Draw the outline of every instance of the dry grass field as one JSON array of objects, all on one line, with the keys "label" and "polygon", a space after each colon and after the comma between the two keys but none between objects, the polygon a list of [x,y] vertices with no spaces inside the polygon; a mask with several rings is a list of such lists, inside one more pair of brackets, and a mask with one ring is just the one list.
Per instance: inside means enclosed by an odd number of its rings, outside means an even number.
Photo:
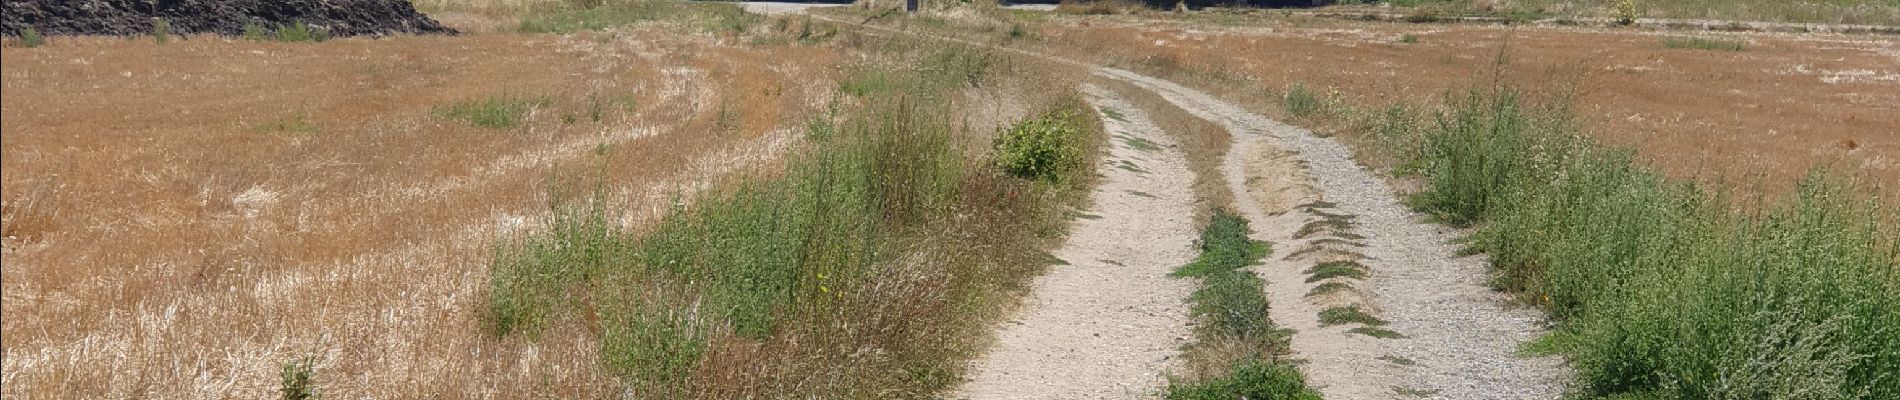
[{"label": "dry grass field", "polygon": [[[1303,373],[1274,353],[1286,336],[1266,321],[1254,259],[1279,250],[1248,236],[1260,222],[1221,210],[1270,197],[1281,210],[1323,204],[1295,150],[1242,146],[1238,129],[1147,85],[1093,76],[1094,69],[981,46],[909,37],[916,32],[944,34],[1163,78],[1338,140],[1398,189],[1439,203],[1410,205],[1474,236],[1472,249],[1493,253],[1492,286],[1553,314],[1552,324],[1609,321],[1552,335],[1583,344],[1633,320],[1649,331],[1686,335],[1698,320],[1733,329],[1707,348],[1737,349],[1781,339],[1773,329],[1840,329],[1863,340],[1813,339],[1815,346],[1900,343],[1893,329],[1868,322],[1892,317],[1894,240],[1891,200],[1900,178],[1900,40],[1887,36],[1687,32],[1348,21],[1259,12],[1135,12],[1065,5],[1080,15],[950,6],[914,18],[859,9],[819,11],[885,28],[854,27],[806,16],[761,16],[724,3],[658,0],[414,0],[416,7],[463,34],[280,42],[217,37],[53,37],[33,48],[11,39],[0,53],[0,292],[0,383],[4,398],[256,399],[315,392],[330,398],[938,398],[966,380],[976,359],[1048,266],[1122,265],[1112,260],[1061,260],[1053,252],[1074,220],[1104,218],[1086,213],[1106,146],[1142,146],[1106,125],[1116,112],[1086,103],[1083,82],[1120,92],[1181,151],[1193,209],[1160,210],[1208,227],[1197,244],[1244,310],[1249,334],[1283,377]],[[1873,364],[1900,356],[1843,346],[1833,364],[1769,363],[1787,373],[1834,368],[1842,382],[1884,384],[1900,376]],[[1730,301],[1769,291],[1730,272],[1757,268],[1797,289],[1772,292],[1792,304],[1820,297],[1807,315],[1770,307],[1741,321]],[[1817,165],[1847,171],[1880,189],[1849,185],[1793,190]],[[1405,170],[1482,156],[1516,162],[1514,170]],[[1601,186],[1569,191],[1542,188],[1545,179],[1605,172]],[[1618,347],[1562,343],[1584,363],[1615,364]],[[1639,384],[1585,388],[1584,397],[1664,393]],[[1730,201],[1727,190],[1766,198],[1791,193],[1835,202]],[[1891,9],[1860,7],[1854,21],[1892,21]],[[1785,7],[1690,16],[1795,15]],[[1670,358],[1724,363],[1741,350]],[[1597,146],[1539,122],[1569,121]],[[1734,184],[1707,192],[1674,183],[1690,179]],[[1463,146],[1500,136],[1536,146]],[[1639,235],[1661,245],[1612,253]],[[1484,209],[1470,198],[1529,199]],[[1232,366],[1207,364],[1192,375],[1215,378]],[[1287,193],[1259,194],[1250,173]],[[1642,375],[1689,377],[1725,366]],[[1582,385],[1621,379],[1615,372],[1576,379]],[[1728,257],[1755,253],[1779,270]],[[1670,296],[1699,289],[1692,308]],[[1623,162],[1613,147],[1633,148],[1637,162]],[[1655,215],[1656,203],[1693,210]],[[1602,156],[1602,165],[1552,162]],[[1815,246],[1835,257],[1802,259]]]},{"label": "dry grass field", "polygon": [[333,397],[525,398],[534,393],[589,397],[614,391],[613,379],[598,371],[591,342],[583,332],[551,330],[537,340],[488,338],[477,321],[493,245],[535,228],[551,204],[598,183],[629,209],[622,223],[635,224],[671,208],[682,193],[775,159],[832,94],[840,53],[826,47],[728,45],[729,39],[657,26],[572,36],[506,34],[337,40],[323,43],[256,43],[201,36],[164,45],[111,38],[65,38],[38,49],[4,49],[5,396],[17,398],[263,398],[278,391],[280,366],[299,357],[314,357],[321,385]]}]

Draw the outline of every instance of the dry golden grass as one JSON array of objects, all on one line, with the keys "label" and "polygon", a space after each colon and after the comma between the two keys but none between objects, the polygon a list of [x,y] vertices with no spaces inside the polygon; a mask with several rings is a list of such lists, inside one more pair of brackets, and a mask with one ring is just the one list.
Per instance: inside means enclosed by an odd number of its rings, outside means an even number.
[{"label": "dry golden grass", "polygon": [[[1509,53],[1508,80],[1541,83],[1547,97],[1573,92],[1574,109],[1595,135],[1613,144],[1631,146],[1673,176],[1720,179],[1751,184],[1759,180],[1769,192],[1784,192],[1813,165],[1824,163],[1866,173],[1877,181],[1900,182],[1900,119],[1886,117],[1900,101],[1900,68],[1894,67],[1900,46],[1884,38],[1851,36],[1737,35],[1735,39],[1749,42],[1746,52],[1713,52],[1665,48],[1656,34],[1604,30],[1386,24],[1302,19],[1253,21],[1246,27],[1195,27],[1153,19],[1076,18],[1052,21],[1039,29],[1046,39],[1038,46],[1051,52],[1117,65],[1190,83],[1269,114],[1309,124],[1318,131],[1333,131],[1320,119],[1293,119],[1280,104],[1283,89],[1298,83],[1340,104],[1372,109],[1396,104],[1419,108],[1435,107],[1448,90],[1489,80],[1501,48]],[[1402,43],[1402,35],[1416,36],[1419,43]]]},{"label": "dry golden grass", "polygon": [[[487,337],[476,318],[494,242],[535,228],[561,177],[588,182],[595,177],[631,209],[624,223],[637,224],[673,203],[680,193],[773,159],[832,91],[837,51],[820,47],[734,47],[659,30],[636,30],[627,35],[418,37],[302,44],[251,43],[199,37],[160,46],[145,41],[69,38],[39,49],[7,49],[3,56],[5,247],[5,396],[93,398],[258,398],[274,396],[282,362],[314,356],[319,388],[336,398],[602,397],[618,391],[613,377],[600,372],[585,324],[561,324],[533,340]],[[514,129],[483,128],[444,118],[437,107],[499,96],[545,97]]]}]

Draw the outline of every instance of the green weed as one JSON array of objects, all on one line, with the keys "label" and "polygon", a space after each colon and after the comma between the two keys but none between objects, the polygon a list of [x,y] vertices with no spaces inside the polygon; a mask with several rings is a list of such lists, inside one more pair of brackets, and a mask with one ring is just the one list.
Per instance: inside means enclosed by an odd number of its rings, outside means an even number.
[{"label": "green weed", "polygon": [[1354,323],[1369,326],[1383,326],[1386,322],[1367,313],[1357,306],[1341,306],[1331,307],[1321,311],[1318,315],[1322,326],[1328,326]]},{"label": "green weed", "polygon": [[1321,400],[1321,395],[1306,385],[1304,378],[1293,365],[1284,363],[1261,361],[1252,361],[1239,366],[1229,375],[1193,383],[1174,382],[1169,385],[1165,399],[1170,400],[1222,400],[1245,399],[1309,400]]},{"label": "green weed", "polygon": [[1082,173],[1087,166],[1085,149],[1088,142],[1083,114],[1074,111],[1074,107],[1062,107],[1012,124],[997,135],[993,145],[995,162],[1005,172],[1021,178],[1058,183]]},{"label": "green weed", "polygon": [[1316,286],[1307,293],[1304,297],[1310,297],[1321,296],[1346,290],[1351,289],[1351,285],[1344,282],[1329,282]]},{"label": "green weed", "polygon": [[1900,398],[1900,323],[1900,246],[1891,209],[1862,184],[1817,170],[1786,200],[1737,202],[1730,189],[1672,181],[1637,163],[1631,150],[1602,147],[1577,135],[1564,109],[1527,107],[1512,87],[1475,88],[1428,132],[1419,172],[1431,183],[1411,204],[1461,226],[1481,223],[1470,245],[1489,253],[1499,275],[1495,283],[1545,308],[1559,323],[1558,339],[1544,345],[1570,355],[1578,371],[1576,388],[1582,398]]},{"label": "green weed", "polygon": [[1397,339],[1406,338],[1407,336],[1392,330],[1375,327],[1362,327],[1354,327],[1346,332],[1350,333],[1357,334],[1383,339]]},{"label": "green weed", "polygon": [[1355,279],[1364,279],[1368,274],[1367,268],[1354,261],[1332,261],[1318,264],[1305,271],[1309,276],[1306,280],[1307,284],[1328,279],[1341,277]]},{"label": "green weed", "polygon": [[27,26],[22,29],[19,37],[21,46],[27,48],[35,48],[44,44],[44,39],[40,32],[35,28],[31,26]]},{"label": "green weed", "polygon": [[1668,37],[1663,39],[1662,43],[1665,48],[1676,49],[1694,49],[1720,51],[1745,51],[1745,42],[1737,40],[1697,37]]},{"label": "green weed", "polygon": [[1296,84],[1288,88],[1282,100],[1286,108],[1293,116],[1300,117],[1308,116],[1321,111],[1325,108],[1324,100],[1302,84]]},{"label": "green weed", "polygon": [[163,18],[155,17],[151,19],[151,32],[157,44],[165,44],[169,42],[171,35],[171,27],[169,22]]},{"label": "green weed", "polygon": [[280,373],[280,398],[284,400],[317,400],[322,398],[314,383],[315,373],[315,358],[306,357],[287,362],[282,365]]},{"label": "green weed", "polygon": [[1246,220],[1224,210],[1217,210],[1198,240],[1201,253],[1193,262],[1176,270],[1173,276],[1200,278],[1203,284],[1191,297],[1190,315],[1197,321],[1197,345],[1209,343],[1238,343],[1249,348],[1238,354],[1209,355],[1215,357],[1240,357],[1222,376],[1206,377],[1197,382],[1172,381],[1168,387],[1166,398],[1195,400],[1244,398],[1317,399],[1317,394],[1307,387],[1302,376],[1289,364],[1270,357],[1284,351],[1287,332],[1274,326],[1268,317],[1269,305],[1262,291],[1262,281],[1247,269],[1269,253],[1268,245],[1248,238],[1249,229]]},{"label": "green weed", "polygon": [[543,97],[532,97],[513,95],[499,95],[482,99],[459,102],[443,107],[437,107],[435,111],[439,116],[480,127],[499,129],[518,127],[533,109],[550,104],[550,100]]}]

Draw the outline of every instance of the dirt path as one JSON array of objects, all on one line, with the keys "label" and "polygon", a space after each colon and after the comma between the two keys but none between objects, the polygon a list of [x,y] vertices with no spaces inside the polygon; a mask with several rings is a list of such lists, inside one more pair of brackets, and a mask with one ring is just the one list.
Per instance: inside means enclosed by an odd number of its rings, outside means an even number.
[{"label": "dirt path", "polygon": [[[1107,155],[1096,169],[1104,176],[1092,193],[1094,209],[1077,218],[1067,241],[1054,255],[1067,262],[1037,279],[1019,317],[1004,325],[989,353],[974,363],[969,379],[951,398],[964,399],[1110,399],[1151,398],[1165,383],[1165,375],[1190,332],[1185,300],[1193,288],[1193,281],[1167,277],[1168,272],[1191,261],[1195,254],[1191,244],[1196,232],[1191,184],[1194,179],[1173,139],[1162,133],[1138,110],[1103,89],[1087,85],[1085,92],[1102,115],[1107,132],[1118,139],[1110,141]],[[1157,148],[1131,147],[1130,142],[1151,141]]]},{"label": "dirt path", "polygon": [[[1281,149],[1298,154],[1322,199],[1335,205],[1316,209],[1298,208],[1276,216],[1259,206],[1274,199],[1258,199],[1246,186],[1268,171],[1245,171],[1243,163],[1230,158],[1227,173],[1243,215],[1257,222],[1257,238],[1275,242],[1275,260],[1258,270],[1268,281],[1275,322],[1300,332],[1293,337],[1294,356],[1311,361],[1302,367],[1328,399],[1440,398],[1445,399],[1553,399],[1561,395],[1564,372],[1559,358],[1520,358],[1517,348],[1543,331],[1536,310],[1506,308],[1504,297],[1485,286],[1486,265],[1482,257],[1456,257],[1455,231],[1423,221],[1400,205],[1391,189],[1351,158],[1351,152],[1336,141],[1256,115],[1195,90],[1166,81],[1112,68],[1101,68],[1098,74],[1136,84],[1203,118],[1226,125],[1238,142],[1230,153],[1244,158],[1248,152]],[[1305,298],[1305,293],[1324,281],[1305,283],[1298,271],[1327,259],[1288,256],[1325,239],[1335,251],[1321,251],[1361,263],[1369,269],[1369,278],[1359,284],[1360,299]],[[1407,337],[1383,339],[1345,332],[1359,325],[1318,326],[1317,309],[1355,303],[1391,323],[1384,327]],[[1296,232],[1322,217],[1320,212],[1347,216],[1352,221],[1344,234],[1297,237]]]},{"label": "dirt path", "polygon": [[[1485,286],[1488,269],[1484,257],[1458,257],[1454,230],[1426,222],[1400,204],[1393,190],[1352,158],[1352,151],[1336,141],[1264,117],[1179,84],[1119,69],[1092,66],[1098,76],[1134,84],[1201,118],[1223,125],[1235,139],[1223,168],[1240,213],[1255,223],[1254,238],[1274,243],[1274,258],[1255,270],[1265,281],[1275,323],[1296,330],[1291,346],[1311,384],[1331,400],[1386,399],[1557,399],[1569,372],[1559,357],[1520,357],[1518,348],[1544,331],[1540,311],[1507,307],[1507,298]],[[1129,283],[1082,268],[1059,268],[1038,282],[1029,315],[1051,320],[1022,320],[1004,329],[1000,344],[976,368],[957,398],[1102,398],[1094,389],[1158,385],[1159,377],[1137,375],[1136,365],[1165,372],[1160,362],[1118,363],[1104,361],[1136,356],[1113,347],[1087,346],[1062,332],[1098,333],[1097,327],[1077,325],[1038,329],[1024,328],[1087,316],[1093,324],[1131,310],[1123,306],[1067,298],[1064,290],[1047,288],[1048,281],[1075,284],[1100,281],[1107,286],[1083,286],[1102,293],[1126,293],[1146,298],[1117,297],[1118,302],[1149,303],[1179,300],[1180,295],[1121,290]],[[1306,296],[1314,287],[1343,278],[1306,282],[1304,270],[1325,261],[1351,261],[1365,266],[1367,278],[1353,282],[1354,289],[1327,296]],[[1353,304],[1390,323],[1381,327],[1404,337],[1387,339],[1347,332],[1362,324],[1321,325],[1319,310]],[[857,25],[882,33],[923,36],[1078,65],[1086,63],[962,39],[895,30],[817,16],[830,22]],[[1185,194],[1193,177],[1177,166],[1151,169],[1144,178],[1178,181],[1177,191],[1145,192]],[[1092,230],[1128,226],[1108,218],[1079,226],[1071,245],[1097,240],[1083,237]],[[1131,218],[1189,210],[1190,203],[1141,206]],[[1110,175],[1096,196],[1121,194],[1110,184],[1127,184],[1124,170],[1106,169]],[[1345,221],[1318,234],[1301,233],[1311,224],[1329,219]],[[1172,138],[1152,133],[1144,137],[1159,143],[1173,143]],[[1114,133],[1128,125],[1105,117]],[[1152,241],[1151,248],[1177,248],[1164,241]],[[1185,232],[1163,240],[1185,240],[1193,227]],[[1122,107],[1122,114],[1141,115],[1134,107]],[[1115,157],[1125,157],[1129,149],[1117,148]],[[1153,334],[1164,330],[1158,327],[1137,332]],[[1311,198],[1324,202],[1299,208]],[[1098,102],[1106,95],[1092,91]],[[1298,160],[1272,160],[1277,155]],[[1128,397],[1140,392],[1121,390]]]}]

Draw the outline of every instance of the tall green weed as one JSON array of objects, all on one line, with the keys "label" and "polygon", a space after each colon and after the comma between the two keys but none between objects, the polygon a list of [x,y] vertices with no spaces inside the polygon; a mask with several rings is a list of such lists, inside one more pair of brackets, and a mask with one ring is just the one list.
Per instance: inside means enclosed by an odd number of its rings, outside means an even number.
[{"label": "tall green weed", "polygon": [[1454,224],[1477,226],[1471,245],[1490,254],[1498,272],[1496,283],[1545,308],[1561,325],[1543,346],[1571,355],[1578,370],[1577,390],[1585,398],[1730,399],[1900,399],[1900,248],[1893,210],[1862,183],[1817,169],[1789,198],[1738,200],[1730,188],[1673,181],[1640,164],[1630,150],[1604,147],[1582,137],[1561,107],[1530,107],[1517,90],[1503,85],[1471,90],[1427,132],[1417,165],[1430,188],[1411,197],[1411,204]]}]

